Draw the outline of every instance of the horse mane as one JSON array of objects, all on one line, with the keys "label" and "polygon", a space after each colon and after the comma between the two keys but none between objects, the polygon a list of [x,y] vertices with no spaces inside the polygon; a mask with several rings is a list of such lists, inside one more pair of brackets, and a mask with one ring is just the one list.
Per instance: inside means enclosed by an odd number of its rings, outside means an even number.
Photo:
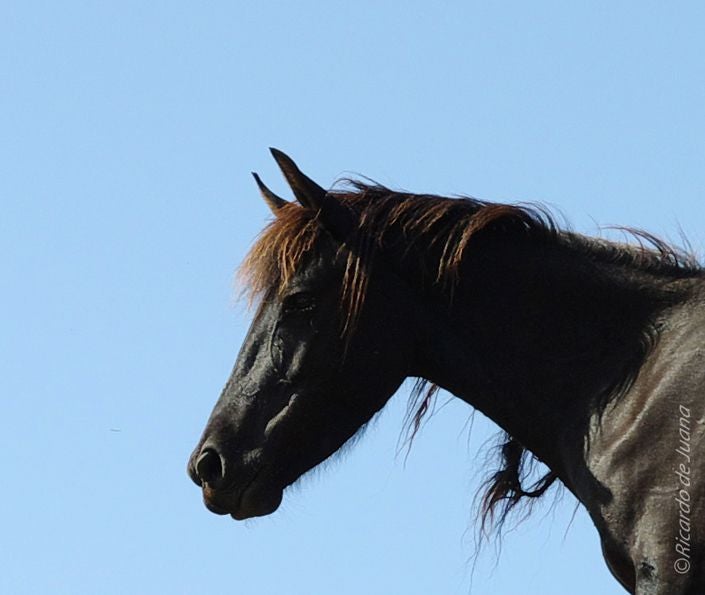
[{"label": "horse mane", "polygon": [[[358,225],[341,249],[348,248],[342,290],[345,319],[344,332],[351,331],[362,306],[372,263],[393,229],[399,232],[413,244],[438,249],[438,261],[425,263],[427,277],[451,290],[458,280],[459,268],[471,239],[479,232],[498,222],[519,232],[554,237],[559,230],[546,210],[538,206],[520,206],[488,202],[466,197],[452,198],[433,195],[395,192],[380,185],[347,180],[353,191],[333,193],[338,200],[356,213]],[[271,292],[280,296],[304,260],[310,254],[324,232],[317,223],[315,214],[292,201],[282,207],[261,233],[240,267],[238,276],[251,303]]]},{"label": "horse mane", "polygon": [[[423,277],[444,289],[450,298],[459,278],[460,267],[473,239],[481,232],[519,235],[532,241],[562,244],[603,262],[618,265],[630,265],[641,271],[679,278],[702,275],[702,269],[694,256],[644,231],[628,228],[618,228],[637,241],[636,245],[589,238],[561,229],[548,211],[540,205],[514,205],[488,202],[468,197],[447,197],[393,191],[381,185],[346,179],[349,189],[333,192],[335,198],[356,213],[357,227],[338,251],[346,261],[341,291],[342,324],[341,335],[345,337],[353,331],[363,305],[371,269],[393,233],[392,241],[398,243],[399,233],[405,239],[407,252],[411,246],[419,246],[427,257],[417,264]],[[238,275],[251,303],[266,296],[282,295],[297,270],[311,253],[325,232],[317,222],[315,213],[292,201],[282,207],[261,233],[240,267]],[[525,487],[537,458],[518,441],[505,432],[500,445],[500,468],[485,482],[479,510],[482,528],[496,520],[499,528],[515,505],[541,497],[558,477],[551,471]],[[409,445],[417,432],[440,387],[419,378],[412,392],[408,422]]]}]

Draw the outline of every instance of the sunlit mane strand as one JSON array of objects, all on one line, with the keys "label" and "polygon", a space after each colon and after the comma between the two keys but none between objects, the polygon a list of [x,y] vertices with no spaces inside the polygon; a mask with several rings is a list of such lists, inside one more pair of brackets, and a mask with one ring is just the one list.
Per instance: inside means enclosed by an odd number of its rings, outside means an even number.
[{"label": "sunlit mane strand", "polygon": [[239,268],[238,277],[251,304],[271,292],[281,294],[289,283],[306,255],[312,251],[321,232],[312,213],[293,202],[281,207],[276,218],[269,223],[260,234]]}]

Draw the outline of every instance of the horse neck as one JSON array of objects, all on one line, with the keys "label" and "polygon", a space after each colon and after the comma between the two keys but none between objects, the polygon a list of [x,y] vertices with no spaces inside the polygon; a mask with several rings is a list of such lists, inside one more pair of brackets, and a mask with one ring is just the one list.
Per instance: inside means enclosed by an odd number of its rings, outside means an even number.
[{"label": "horse neck", "polygon": [[585,435],[591,414],[628,386],[647,356],[650,342],[656,333],[657,320],[684,297],[683,282],[674,279],[673,271],[663,275],[638,265],[636,259],[605,257],[604,245],[571,234],[551,243],[507,238],[490,239],[464,259],[450,308],[436,308],[437,298],[428,295],[425,322],[420,328],[418,375],[436,383],[483,412],[558,472],[557,447],[565,434]]}]

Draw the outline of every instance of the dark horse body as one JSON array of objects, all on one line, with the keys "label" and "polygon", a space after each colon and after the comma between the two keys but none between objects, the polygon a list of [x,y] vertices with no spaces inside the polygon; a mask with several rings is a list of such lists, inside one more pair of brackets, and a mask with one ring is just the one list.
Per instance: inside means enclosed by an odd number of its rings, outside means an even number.
[{"label": "dark horse body", "polygon": [[[705,446],[705,273],[695,262],[644,233],[639,236],[652,247],[615,244],[558,230],[542,211],[471,200],[396,193],[381,187],[357,184],[352,192],[326,192],[301,173],[283,153],[273,151],[300,204],[284,202],[256,180],[276,216],[248,256],[242,271],[260,307],[228,381],[189,463],[189,474],[201,486],[208,509],[240,519],[268,514],[277,509],[285,487],[337,450],[384,405],[407,376],[423,379],[431,390],[440,386],[483,412],[506,432],[501,468],[492,478],[484,500],[485,514],[505,513],[524,498],[539,497],[555,479],[561,480],[588,510],[601,536],[605,558],[613,574],[630,593],[669,595],[705,592],[705,478],[701,472]],[[530,488],[522,484],[528,458],[539,458],[550,471]]]}]

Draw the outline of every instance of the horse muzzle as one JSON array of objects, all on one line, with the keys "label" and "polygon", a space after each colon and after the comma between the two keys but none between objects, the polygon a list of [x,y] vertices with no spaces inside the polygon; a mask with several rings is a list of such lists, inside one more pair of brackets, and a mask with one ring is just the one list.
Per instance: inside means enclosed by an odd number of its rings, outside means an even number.
[{"label": "horse muzzle", "polygon": [[261,461],[261,451],[257,450],[247,453],[240,464],[234,463],[231,458],[224,456],[219,448],[213,444],[207,443],[192,454],[187,467],[188,473],[195,484],[201,487],[205,506],[211,512],[221,515],[230,514],[234,519],[239,520],[272,514],[281,504],[283,489],[276,486],[269,467]]}]

